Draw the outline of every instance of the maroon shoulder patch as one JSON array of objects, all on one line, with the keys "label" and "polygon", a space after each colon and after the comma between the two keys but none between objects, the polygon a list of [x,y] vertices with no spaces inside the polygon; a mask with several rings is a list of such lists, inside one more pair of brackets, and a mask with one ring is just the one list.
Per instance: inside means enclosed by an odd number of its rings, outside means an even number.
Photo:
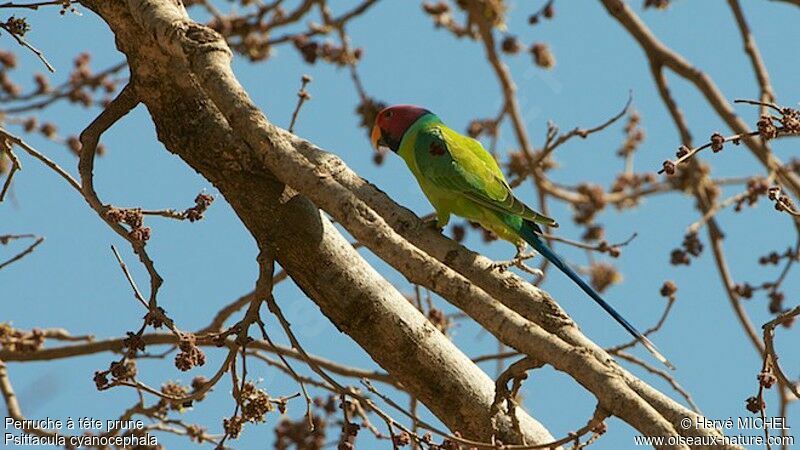
[{"label": "maroon shoulder patch", "polygon": [[443,155],[446,151],[444,147],[438,142],[436,141],[432,141],[429,146],[429,153],[433,155],[439,156]]}]

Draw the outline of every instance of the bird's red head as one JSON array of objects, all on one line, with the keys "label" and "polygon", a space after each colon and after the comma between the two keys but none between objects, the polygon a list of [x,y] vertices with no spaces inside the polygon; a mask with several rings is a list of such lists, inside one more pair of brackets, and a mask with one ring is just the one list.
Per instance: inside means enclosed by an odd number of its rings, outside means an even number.
[{"label": "bird's red head", "polygon": [[412,105],[395,105],[383,109],[377,115],[371,136],[373,145],[376,149],[382,146],[389,147],[392,151],[397,152],[404,134],[420,117],[430,113],[430,111],[420,107]]}]

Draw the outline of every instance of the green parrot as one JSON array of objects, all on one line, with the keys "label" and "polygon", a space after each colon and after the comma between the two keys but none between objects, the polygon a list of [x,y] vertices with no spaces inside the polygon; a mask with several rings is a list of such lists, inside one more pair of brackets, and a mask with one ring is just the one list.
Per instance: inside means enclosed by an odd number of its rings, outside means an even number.
[{"label": "green parrot", "polygon": [[452,213],[478,223],[501,238],[516,244],[519,259],[526,242],[562,271],[642,344],[657,359],[668,367],[674,369],[671,363],[660,354],[652,342],[625,319],[555,253],[542,241],[540,224],[557,228],[556,221],[533,210],[515,197],[494,157],[476,140],[458,133],[445,125],[438,116],[423,108],[411,105],[396,105],[381,110],[377,115],[371,136],[374,147],[387,147],[403,158],[436,211],[436,221],[439,228],[445,228]]}]

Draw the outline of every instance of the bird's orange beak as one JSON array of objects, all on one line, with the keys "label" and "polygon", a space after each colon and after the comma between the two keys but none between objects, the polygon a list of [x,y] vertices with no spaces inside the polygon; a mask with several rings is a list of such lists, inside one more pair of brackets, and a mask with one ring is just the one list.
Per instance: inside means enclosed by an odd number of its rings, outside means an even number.
[{"label": "bird's orange beak", "polygon": [[371,142],[374,149],[378,150],[380,145],[381,145],[380,142],[382,137],[382,133],[380,128],[376,123],[373,127],[371,134]]}]

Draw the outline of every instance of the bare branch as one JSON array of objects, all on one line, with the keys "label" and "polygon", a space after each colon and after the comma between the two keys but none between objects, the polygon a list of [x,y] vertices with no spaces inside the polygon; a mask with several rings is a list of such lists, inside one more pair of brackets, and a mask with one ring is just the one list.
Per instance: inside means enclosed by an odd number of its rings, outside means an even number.
[{"label": "bare branch", "polygon": [[0,243],[5,244],[9,238],[15,238],[26,237],[35,238],[35,241],[22,251],[4,262],[0,262],[0,270],[23,258],[34,251],[34,249],[38,246],[44,241],[44,237],[38,237],[31,235],[18,236],[0,235]]}]

